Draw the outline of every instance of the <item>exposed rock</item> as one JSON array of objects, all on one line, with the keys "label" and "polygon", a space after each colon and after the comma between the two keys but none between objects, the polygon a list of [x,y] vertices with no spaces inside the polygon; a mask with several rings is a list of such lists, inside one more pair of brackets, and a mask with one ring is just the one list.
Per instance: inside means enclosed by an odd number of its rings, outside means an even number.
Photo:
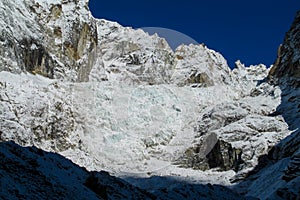
[{"label": "exposed rock", "polygon": [[[8,83],[0,86],[0,100],[1,110],[0,114],[1,120],[1,126],[2,132],[0,140],[3,141],[14,140],[23,145],[29,145],[44,146],[46,150],[62,151],[77,146],[78,141],[70,141],[68,138],[76,135],[75,130],[74,112],[72,102],[72,95],[67,93],[57,82],[45,82],[45,84],[38,84],[46,80],[43,76],[39,78],[14,80],[15,84],[14,85]],[[7,78],[15,79],[8,73],[6,73]],[[31,90],[27,90],[28,85],[30,85]],[[19,98],[15,98],[16,93]],[[31,98],[33,94],[35,98]]]},{"label": "exposed rock", "polygon": [[[300,48],[299,44],[300,22],[300,14],[299,11],[291,28],[287,33],[283,43],[279,48],[277,59],[268,76],[269,83],[276,85],[282,91],[276,94],[276,96],[280,95],[280,103],[274,112],[268,116],[283,116],[281,121],[285,121],[291,134],[287,135],[283,138],[269,150],[267,156],[261,156],[256,169],[249,174],[246,180],[237,185],[236,187],[239,192],[249,196],[255,196],[261,199],[298,199],[300,190],[299,186],[300,181],[299,176],[299,153],[300,143],[299,130],[300,115],[298,107],[300,103],[298,98],[300,93],[299,84],[299,63],[300,59],[299,54]],[[274,132],[279,130],[273,127]]]},{"label": "exposed rock", "polygon": [[175,163],[181,167],[188,168],[192,168],[196,170],[205,170],[217,168],[217,169],[223,171],[231,170],[239,171],[239,165],[243,163],[241,156],[242,154],[242,150],[233,148],[231,144],[224,141],[218,139],[216,134],[212,133],[212,134],[208,135],[204,140],[196,144],[196,147],[192,147],[186,150],[183,156],[178,159]]},{"label": "exposed rock", "polygon": [[297,82],[299,82],[300,74],[300,33],[299,35],[300,29],[300,12],[298,12],[292,25],[290,29],[287,33],[284,40],[282,46],[281,44],[278,50],[278,52],[277,59],[270,71],[268,78],[271,81],[279,82],[283,82],[285,78],[297,80]]},{"label": "exposed rock", "polygon": [[[25,191],[38,190],[37,185],[24,184],[25,189],[21,191],[12,184],[22,182],[19,173],[10,175],[13,169],[19,168],[25,171],[25,179],[42,185],[41,193],[48,195],[48,190],[54,192],[55,183],[63,187],[57,190],[66,197],[74,190],[87,192],[89,199],[98,198],[141,198],[190,199],[194,194],[209,199],[222,197],[229,199],[242,197],[223,186],[203,185],[205,181],[230,185],[230,180],[236,182],[243,181],[235,187],[240,194],[264,199],[271,198],[298,198],[299,190],[299,150],[300,140],[298,128],[300,123],[299,44],[299,12],[292,27],[279,50],[277,60],[270,72],[264,65],[245,67],[240,61],[236,61],[236,68],[231,71],[222,55],[202,45],[182,45],[173,52],[165,40],[155,35],[151,36],[143,31],[121,26],[118,23],[94,19],[89,12],[86,0],[26,0],[22,1],[0,1],[0,126],[0,141],[13,140],[23,146],[34,145],[45,150],[54,151],[91,170],[99,170],[107,169],[120,176],[134,174],[130,181],[141,184],[140,180],[132,180],[138,176],[149,179],[155,189],[148,187],[146,192],[135,187],[104,172],[90,173],[76,167],[84,176],[75,181],[75,187],[66,185],[59,178],[52,183],[46,181],[56,175],[55,169],[50,175],[40,168],[45,165],[38,156],[28,156],[32,150],[36,154],[46,154],[33,148],[26,148],[24,157],[20,146],[3,143],[2,155],[6,165],[1,166],[7,179],[5,192],[14,194],[16,198],[41,198]],[[60,173],[60,166],[74,168],[55,162]],[[155,175],[164,182],[155,181]],[[37,178],[31,175],[37,173]]]},{"label": "exposed rock", "polygon": [[189,148],[185,151],[183,156],[178,159],[175,163],[183,167],[190,167],[195,169],[206,170],[213,168],[218,168],[221,170],[227,170],[231,169],[243,174],[252,169],[257,165],[259,157],[267,153],[279,141],[289,135],[288,128],[281,117],[274,117],[266,116],[276,108],[276,99],[266,99],[262,96],[257,96],[256,99],[265,99],[261,102],[263,110],[257,110],[257,105],[253,106],[250,101],[249,97],[241,99],[233,103],[217,105],[213,109],[203,113],[197,125],[198,138],[193,143],[194,147]]},{"label": "exposed rock", "polygon": [[232,77],[235,87],[237,87],[240,92],[241,92],[241,96],[255,95],[254,91],[264,86],[267,86],[263,89],[265,92],[268,86],[269,85],[264,83],[267,76],[268,76],[269,70],[265,65],[261,64],[253,66],[253,65],[245,67],[245,65],[240,62],[239,60],[235,62],[236,66],[237,67],[232,70]]},{"label": "exposed rock", "polygon": [[151,84],[149,85],[158,84],[169,83],[174,69],[174,56],[172,50],[164,39],[160,38],[156,35],[150,36],[141,30],[135,30],[131,28],[123,27],[116,23],[103,20],[98,20],[99,38],[99,49],[102,51],[104,67],[108,80],[116,80],[131,84]]},{"label": "exposed rock", "polygon": [[[202,45],[192,45],[188,47],[179,47],[174,54],[165,40],[156,35],[150,36],[141,30],[137,30],[104,20],[97,20],[92,17],[89,11],[85,0],[75,1],[61,1],[47,2],[43,0],[31,0],[21,4],[2,2],[1,11],[1,21],[0,40],[2,45],[6,50],[0,53],[0,58],[4,64],[0,69],[17,73],[24,71],[41,74],[46,77],[70,81],[112,81],[125,82],[129,84],[147,84],[151,85],[169,83],[174,83],[180,86],[189,85],[208,87],[217,84],[231,84],[230,70],[224,58],[218,53]],[[5,7],[11,7],[11,13],[7,14]],[[11,16],[19,19],[15,23]],[[35,24],[30,26],[25,24]]]},{"label": "exposed rock", "polygon": [[21,41],[20,42],[21,48],[18,48],[14,51],[16,51],[16,55],[20,57],[19,60],[21,63],[17,64],[20,66],[25,66],[25,70],[34,74],[39,74],[45,76],[45,77],[54,78],[54,74],[55,62],[50,56],[43,46],[39,44],[35,44],[34,41],[28,41],[25,39]]},{"label": "exposed rock", "polygon": [[[2,1],[0,10],[1,16],[0,20],[1,22],[0,37],[1,44],[5,49],[5,51],[0,51],[0,59],[4,64],[0,69],[14,72],[27,71],[33,73],[38,73],[46,77],[66,80],[81,81],[87,81],[91,69],[96,59],[93,53],[97,45],[98,40],[96,22],[87,9],[87,2],[82,0],[74,2],[70,1],[57,1],[57,3],[35,0],[18,3]],[[6,8],[10,8],[10,13],[7,12]],[[18,21],[12,19],[17,17]]]},{"label": "exposed rock", "polygon": [[175,52],[175,58],[176,63],[175,67],[174,72],[171,79],[172,83],[174,83],[180,86],[187,85],[202,86],[206,87],[215,85],[226,84],[230,84],[232,81],[230,74],[230,70],[225,59],[218,53],[212,50],[208,49],[205,45],[201,44],[202,45],[190,45],[188,46],[182,45],[177,48]]}]

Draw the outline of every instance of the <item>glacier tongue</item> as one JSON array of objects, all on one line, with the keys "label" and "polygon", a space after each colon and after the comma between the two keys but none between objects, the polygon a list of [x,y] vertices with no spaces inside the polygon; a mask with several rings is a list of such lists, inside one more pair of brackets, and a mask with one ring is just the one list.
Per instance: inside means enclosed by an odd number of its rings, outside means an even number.
[{"label": "glacier tongue", "polygon": [[[15,139],[24,142],[23,145],[31,145],[44,146],[44,149],[60,151],[75,147],[84,149],[98,160],[103,160],[105,165],[106,158],[121,169],[125,163],[132,164],[133,170],[142,163],[137,161],[148,161],[150,154],[155,157],[170,162],[175,149],[179,151],[192,141],[195,133],[194,129],[197,121],[198,115],[206,104],[216,104],[226,99],[229,101],[236,94],[227,87],[209,88],[201,88],[179,87],[175,85],[143,86],[117,85],[109,82],[91,83],[65,83],[47,79],[40,76],[26,75],[15,75],[5,72],[1,72],[1,101],[3,108],[8,107],[1,115],[5,122],[2,127],[8,126],[7,131],[12,127],[11,123],[15,124],[19,123],[21,128],[17,130],[15,134],[9,134],[6,139],[2,134],[2,140]],[[61,147],[57,144],[50,144],[57,141],[57,137],[70,142],[70,147]],[[227,90],[224,96],[217,99],[213,98],[220,93],[220,88]],[[31,100],[32,94],[36,94],[35,99]],[[50,127],[59,128],[52,131]],[[30,131],[34,131],[34,135],[30,135]],[[172,147],[164,148],[172,143]],[[61,138],[57,135],[61,131]],[[49,146],[45,145],[49,139]],[[29,138],[23,138],[26,134]],[[16,136],[20,138],[11,138]]]},{"label": "glacier tongue", "polygon": [[[151,192],[154,186],[159,193],[168,187],[170,198],[173,192],[184,186],[174,181],[170,186],[167,177],[189,184],[203,184],[210,183],[228,185],[241,180],[245,181],[233,187],[240,193],[261,198],[287,196],[297,189],[299,170],[299,93],[298,68],[299,60],[297,43],[300,14],[287,35],[284,43],[279,50],[278,60],[270,70],[264,65],[245,67],[240,61],[236,61],[236,68],[231,70],[223,56],[203,45],[181,45],[174,52],[169,46],[165,39],[106,20],[93,18],[88,8],[88,0],[22,0],[2,0],[0,6],[0,142],[12,140],[23,146],[36,146],[44,150],[57,152],[89,170],[105,170]],[[225,188],[208,185],[200,188],[212,190]],[[15,145],[6,143],[10,147]],[[267,177],[271,179],[264,182]]]},{"label": "glacier tongue", "polygon": [[[130,84],[118,84],[114,81],[77,83],[56,81],[39,76],[26,74],[16,75],[1,71],[1,104],[4,109],[2,113],[2,127],[1,140],[13,140],[23,145],[34,145],[46,150],[58,152],[90,170],[106,170],[120,176],[130,175],[147,177],[151,175],[172,175],[194,180],[199,177],[198,182],[206,182],[230,184],[230,180],[235,174],[232,170],[245,173],[253,168],[257,163],[257,158],[289,133],[286,125],[280,117],[266,117],[273,112],[280,101],[279,95],[273,97],[267,94],[277,89],[267,85],[260,87],[262,94],[241,98],[240,91],[229,85],[221,85],[206,87],[179,87],[173,84],[135,86]],[[221,155],[229,149],[214,150],[219,141],[227,142],[233,149],[243,149],[241,156],[241,164],[222,156],[218,161],[209,159],[210,154]],[[207,144],[200,143],[210,134],[215,134],[216,138],[201,154],[205,152],[202,157],[198,155],[197,149]],[[230,171],[224,172],[214,171],[215,167]],[[209,170],[207,172],[195,171],[195,169]],[[215,164],[227,160],[227,164]],[[197,167],[191,163],[197,163]]]}]

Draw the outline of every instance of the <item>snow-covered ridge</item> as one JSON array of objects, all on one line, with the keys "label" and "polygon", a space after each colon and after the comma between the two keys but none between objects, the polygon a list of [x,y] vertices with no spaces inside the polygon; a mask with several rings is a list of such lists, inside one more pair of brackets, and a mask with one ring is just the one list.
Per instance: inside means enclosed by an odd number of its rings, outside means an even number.
[{"label": "snow-covered ridge", "polygon": [[[78,199],[82,200],[107,199],[130,199],[134,200],[145,199],[178,199],[186,197],[191,198],[203,197],[205,199],[221,199],[234,200],[243,199],[240,195],[223,186],[207,184],[189,184],[175,179],[161,178],[157,177],[160,182],[168,182],[172,187],[165,189],[157,185],[151,188],[151,192],[136,187],[121,179],[114,177],[103,171],[99,172],[89,172],[73,163],[65,158],[57,154],[44,151],[35,147],[30,147],[24,148],[12,142],[4,142],[0,144],[0,155],[1,161],[4,161],[0,167],[1,184],[0,199]],[[148,180],[139,179],[143,182]]]},{"label": "snow-covered ridge", "polygon": [[69,160],[57,154],[44,151],[35,147],[29,147],[25,148],[18,145],[13,142],[4,142],[0,144],[0,157],[3,162],[0,167],[1,185],[0,198],[4,199],[81,199],[85,200],[110,199],[122,199],[126,198],[131,199],[153,199],[154,196],[147,192],[131,185],[125,181],[115,177],[111,176],[106,172],[89,172],[73,163]]},{"label": "snow-covered ridge", "polygon": [[[238,61],[234,70],[230,69],[222,55],[202,45],[181,45],[174,52],[164,39],[155,35],[151,36],[141,30],[136,30],[102,19],[94,19],[88,8],[88,1],[84,0],[75,1],[61,0],[39,0],[9,1],[5,0],[0,2],[0,139],[2,141],[12,140],[23,146],[34,145],[44,150],[57,152],[89,170],[106,170],[140,187],[143,179],[150,185],[156,185],[158,190],[153,193],[165,190],[171,193],[180,189],[194,188],[185,183],[205,184],[210,183],[229,185],[241,194],[261,198],[278,197],[276,191],[294,191],[297,183],[299,156],[298,146],[299,108],[297,81],[288,85],[280,84],[275,86],[265,81],[270,70],[263,65],[246,67]],[[291,61],[285,56],[269,73],[278,77],[283,76],[285,63]],[[293,40],[287,39],[283,46],[288,46],[283,56],[299,50],[294,44]],[[299,20],[296,20],[288,35],[297,38]],[[254,168],[253,174],[258,173],[262,178],[246,178]],[[169,178],[179,180],[182,184],[169,185]],[[267,192],[261,193],[255,191],[255,185],[259,185]],[[294,65],[298,63],[298,56],[289,57]],[[270,176],[272,184],[265,184],[263,179]],[[296,67],[286,70],[298,72]],[[289,185],[287,190],[283,188],[285,183]],[[150,187],[143,186],[146,190],[151,191]],[[231,185],[242,180],[241,184]],[[157,180],[164,180],[157,185]]]},{"label": "snow-covered ridge", "polygon": [[123,27],[116,22],[94,19],[88,9],[88,1],[65,1],[25,0],[23,1],[2,1],[0,9],[1,15],[0,19],[2,36],[1,42],[6,52],[0,52],[0,58],[3,64],[0,69],[16,73],[23,71],[41,74],[48,77],[68,81],[121,81],[130,84],[157,84],[174,83],[181,86],[190,84],[202,86],[208,86],[216,84],[231,84],[233,75],[222,55],[202,45],[180,46],[174,53],[165,40],[155,35],[151,36],[141,30],[135,30],[129,27]]}]

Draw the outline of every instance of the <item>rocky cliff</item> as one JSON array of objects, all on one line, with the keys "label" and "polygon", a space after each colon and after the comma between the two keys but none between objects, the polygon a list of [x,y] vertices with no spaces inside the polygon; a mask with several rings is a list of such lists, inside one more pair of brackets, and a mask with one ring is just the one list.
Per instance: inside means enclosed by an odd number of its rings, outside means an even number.
[{"label": "rocky cliff", "polygon": [[300,92],[299,87],[299,54],[300,48],[299,43],[300,23],[300,13],[298,12],[292,25],[289,31],[287,32],[284,40],[278,51],[278,56],[276,61],[271,69],[267,80],[272,84],[279,86],[281,93],[281,103],[277,106],[276,111],[271,115],[282,116],[292,134],[283,139],[271,149],[266,156],[261,156],[259,159],[259,163],[256,168],[245,181],[238,185],[239,190],[248,195],[258,196],[263,199],[267,198],[274,199],[295,199],[299,198],[299,193],[300,189],[299,185],[300,164],[299,159],[300,151],[300,137],[299,126],[300,122],[299,105],[300,105],[299,96]]},{"label": "rocky cliff", "polygon": [[298,12],[294,21],[289,31],[287,32],[283,42],[278,49],[278,55],[275,63],[270,72],[269,76],[269,80],[276,79],[272,81],[283,82],[283,79],[294,79],[295,83],[295,86],[299,86],[297,83],[300,75],[299,72],[299,67],[300,63],[299,62],[300,54],[299,50],[300,44],[299,40],[300,38],[299,34],[300,28],[300,13]]},{"label": "rocky cliff", "polygon": [[[262,199],[273,198],[295,198],[299,192],[299,125],[300,121],[299,110],[298,72],[299,58],[299,13],[279,50],[277,61],[270,70],[263,65],[245,67],[240,61],[236,61],[236,68],[231,71],[222,55],[204,45],[181,45],[174,52],[164,39],[129,27],[124,27],[115,22],[93,18],[88,9],[88,0],[71,1],[65,0],[15,0],[0,2],[0,121],[1,159],[9,161],[2,169],[1,181],[7,185],[13,181],[10,168],[15,167],[25,168],[25,178],[17,183],[27,190],[34,190],[35,186],[23,185],[24,180],[36,182],[40,181],[48,188],[48,182],[40,178],[45,176],[50,180],[54,172],[40,171],[42,155],[28,155],[40,150],[22,147],[4,141],[13,141],[22,146],[35,146],[44,151],[56,152],[90,171],[108,171],[119,178],[113,178],[105,173],[91,173],[72,164],[72,169],[80,170],[79,183],[60,192],[66,196],[76,187],[94,197],[103,198],[103,191],[111,191],[104,195],[111,195],[116,188],[127,190],[120,197],[136,193],[146,198],[177,199],[187,199],[197,196],[209,199],[223,197],[229,199],[255,197]],[[13,187],[0,194],[6,199],[11,193],[18,195]],[[53,167],[63,171],[61,177],[66,177],[68,172],[56,162]],[[69,184],[53,177],[58,185]],[[64,159],[55,154],[55,159]],[[30,177],[31,172],[39,175]],[[16,155],[15,151],[24,153]],[[129,182],[125,184],[120,178]],[[115,181],[116,185],[108,186]],[[110,178],[104,180],[103,175]],[[41,191],[40,195],[48,194]],[[224,186],[229,186],[234,192]]]},{"label": "rocky cliff", "polygon": [[[11,2],[5,1],[1,2],[1,44],[4,48],[1,52],[2,70],[20,73],[21,71],[25,71],[57,79],[72,81],[103,81],[116,79],[123,82],[154,84],[169,83],[173,82],[180,85],[191,84],[198,84],[211,85],[217,82],[230,81],[228,77],[229,69],[225,60],[221,55],[203,46],[180,47],[174,54],[165,40],[154,35],[150,36],[141,30],[134,30],[127,27],[123,27],[116,23],[103,20],[97,20],[92,17],[88,8],[88,1],[84,0],[76,1],[64,1],[58,0],[49,2],[41,0],[28,0],[26,1]],[[190,60],[191,54],[196,59]],[[205,63],[209,63],[208,67]]]},{"label": "rocky cliff", "polygon": [[[88,1],[53,1],[49,2],[45,1],[2,1],[0,10],[1,14],[1,46],[3,47],[1,53],[1,60],[3,64],[1,70],[16,72],[27,71],[36,74],[40,74],[52,78],[70,80],[77,80],[81,81],[85,79],[83,71],[90,70],[94,58],[92,53],[95,51],[98,40],[96,22],[88,12]],[[83,65],[85,69],[82,69]]]}]

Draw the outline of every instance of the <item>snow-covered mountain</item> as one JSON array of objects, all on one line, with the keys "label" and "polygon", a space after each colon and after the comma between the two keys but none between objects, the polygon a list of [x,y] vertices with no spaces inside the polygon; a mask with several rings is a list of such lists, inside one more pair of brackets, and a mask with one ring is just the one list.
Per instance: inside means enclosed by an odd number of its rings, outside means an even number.
[{"label": "snow-covered mountain", "polygon": [[111,176],[105,171],[96,172],[96,171],[89,172],[85,169],[80,167],[63,157],[55,153],[50,153],[34,147],[22,147],[12,142],[2,142],[0,145],[0,156],[2,163],[0,167],[1,183],[0,199],[88,199],[86,200],[98,199],[177,199],[188,196],[197,199],[200,195],[204,199],[218,199],[222,197],[229,200],[242,198],[240,195],[221,185],[200,185],[184,184],[179,181],[173,180],[168,181],[173,183],[173,187],[166,190],[158,189],[151,193],[143,189],[136,187],[121,179]]},{"label": "snow-covered mountain", "polygon": [[[163,38],[101,19],[93,18],[88,8],[88,0],[2,0],[0,4],[0,119],[1,160],[6,164],[1,166],[1,188],[7,188],[0,192],[0,198],[42,198],[50,195],[44,190],[37,190],[39,184],[61,194],[61,198],[88,199],[98,198],[123,199],[142,198],[179,199],[203,198],[212,199],[240,199],[247,198],[274,199],[299,198],[300,191],[299,170],[299,93],[298,75],[299,59],[299,13],[278,52],[278,59],[270,69],[263,65],[245,67],[240,61],[236,61],[236,68],[231,71],[222,55],[203,45],[181,45],[174,52]],[[12,175],[11,168],[25,170]],[[34,191],[38,196],[25,196],[30,191]],[[75,189],[79,195],[70,195]],[[52,166],[51,170],[47,170],[47,165]],[[88,179],[91,185],[85,185]],[[111,175],[100,171],[108,171]],[[25,182],[37,183],[32,185]]]}]

